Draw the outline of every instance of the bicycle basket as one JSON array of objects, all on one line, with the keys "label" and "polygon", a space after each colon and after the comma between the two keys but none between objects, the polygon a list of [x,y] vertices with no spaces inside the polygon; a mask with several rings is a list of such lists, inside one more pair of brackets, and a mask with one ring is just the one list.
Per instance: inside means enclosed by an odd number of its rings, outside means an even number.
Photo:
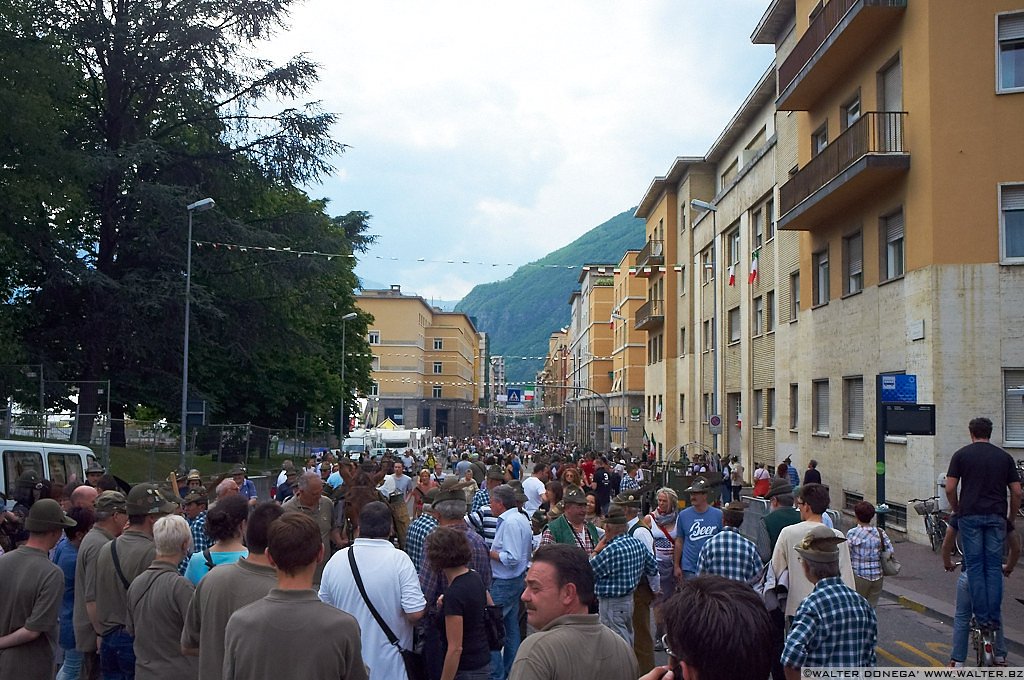
[{"label": "bicycle basket", "polygon": [[920,515],[925,515],[930,514],[936,511],[938,506],[936,499],[929,499],[927,500],[918,502],[914,504],[914,510]]}]

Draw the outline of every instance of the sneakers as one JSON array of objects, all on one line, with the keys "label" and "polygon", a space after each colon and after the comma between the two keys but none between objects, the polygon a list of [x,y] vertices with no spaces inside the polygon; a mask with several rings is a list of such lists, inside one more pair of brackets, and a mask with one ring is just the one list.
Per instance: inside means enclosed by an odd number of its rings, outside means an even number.
[{"label": "sneakers", "polygon": [[1008,666],[1007,658],[1004,656],[994,656],[993,666],[1004,667]]},{"label": "sneakers", "polygon": [[949,668],[959,668],[964,667],[964,662],[962,661],[950,660],[950,661],[948,665]]}]

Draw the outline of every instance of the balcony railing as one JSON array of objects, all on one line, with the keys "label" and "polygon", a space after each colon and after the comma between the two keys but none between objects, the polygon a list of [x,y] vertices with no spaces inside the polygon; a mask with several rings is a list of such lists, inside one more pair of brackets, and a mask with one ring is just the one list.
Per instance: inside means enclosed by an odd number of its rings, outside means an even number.
[{"label": "balcony railing", "polygon": [[829,0],[814,19],[810,23],[806,31],[800,38],[797,44],[778,70],[779,92],[784,92],[794,80],[803,68],[851,9],[858,4],[864,7],[905,8],[908,0]]},{"label": "balcony railing", "polygon": [[649,300],[644,304],[638,308],[635,314],[635,330],[642,330],[660,325],[664,322],[664,305],[662,300]]},{"label": "balcony railing", "polygon": [[783,216],[860,159],[869,154],[905,154],[904,141],[904,122],[907,112],[868,112],[863,115],[793,176],[780,188],[780,211]]},{"label": "balcony railing", "polygon": [[651,239],[645,245],[637,257],[636,266],[639,267],[654,265],[664,265],[664,241]]}]

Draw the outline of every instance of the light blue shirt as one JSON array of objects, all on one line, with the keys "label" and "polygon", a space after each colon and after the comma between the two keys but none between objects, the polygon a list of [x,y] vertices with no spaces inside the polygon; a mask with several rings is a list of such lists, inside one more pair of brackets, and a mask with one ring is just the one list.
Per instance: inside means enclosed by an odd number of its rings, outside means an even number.
[{"label": "light blue shirt", "polygon": [[327,482],[332,488],[336,488],[344,484],[344,481],[342,477],[339,472],[335,471],[328,477]]},{"label": "light blue shirt", "polygon": [[513,579],[519,577],[527,570],[532,547],[532,528],[528,519],[516,507],[505,511],[499,516],[497,529],[491,550],[498,553],[499,561],[492,560],[492,574],[494,579]]}]

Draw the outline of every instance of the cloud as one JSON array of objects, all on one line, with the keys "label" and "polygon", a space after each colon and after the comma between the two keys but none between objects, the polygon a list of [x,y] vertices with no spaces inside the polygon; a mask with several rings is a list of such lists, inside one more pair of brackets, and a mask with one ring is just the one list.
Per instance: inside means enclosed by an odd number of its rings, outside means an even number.
[{"label": "cloud", "polygon": [[[331,197],[333,211],[367,210],[380,240],[358,271],[374,281],[402,276],[403,289],[436,290],[443,299],[461,298],[474,284],[504,277],[493,268],[458,265],[440,273],[415,258],[525,263],[544,255],[639,201],[653,176],[664,173],[674,156],[704,153],[772,60],[771,47],[750,45],[749,36],[768,0],[709,2],[572,0],[556,3],[528,0],[512,4],[386,0],[364,3],[312,0],[294,9],[291,29],[266,46],[268,55],[279,60],[301,51],[322,65],[322,79],[311,96],[342,116],[334,136],[353,147],[337,161],[339,174],[311,191]],[[400,268],[385,264],[377,256],[403,258]]]}]

